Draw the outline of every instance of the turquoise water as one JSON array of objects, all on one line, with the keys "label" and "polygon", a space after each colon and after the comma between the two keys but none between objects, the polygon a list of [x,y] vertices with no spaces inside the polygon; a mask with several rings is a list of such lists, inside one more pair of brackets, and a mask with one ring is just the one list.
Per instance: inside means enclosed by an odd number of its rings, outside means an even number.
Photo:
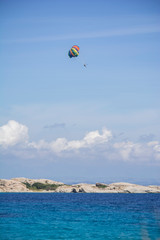
[{"label": "turquoise water", "polygon": [[65,239],[74,240],[83,239],[87,240],[94,239],[100,240],[107,239],[131,239],[135,240],[144,239],[144,240],[151,239],[156,240],[160,239],[160,194],[92,194],[82,193],[78,194],[66,193],[0,193],[0,239],[3,240],[33,240]]}]

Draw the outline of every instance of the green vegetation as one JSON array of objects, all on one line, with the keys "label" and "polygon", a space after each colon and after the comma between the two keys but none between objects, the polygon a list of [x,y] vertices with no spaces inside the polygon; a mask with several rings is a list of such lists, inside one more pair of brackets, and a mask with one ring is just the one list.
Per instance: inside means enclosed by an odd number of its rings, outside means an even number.
[{"label": "green vegetation", "polygon": [[103,189],[107,187],[107,185],[103,184],[96,184],[96,187]]},{"label": "green vegetation", "polygon": [[27,182],[25,183],[24,181],[24,183],[28,189],[32,190],[33,191],[39,191],[44,190],[48,191],[51,190],[55,190],[61,185],[55,184],[50,184],[46,183],[46,184],[38,182],[36,182],[33,184],[32,185]]}]

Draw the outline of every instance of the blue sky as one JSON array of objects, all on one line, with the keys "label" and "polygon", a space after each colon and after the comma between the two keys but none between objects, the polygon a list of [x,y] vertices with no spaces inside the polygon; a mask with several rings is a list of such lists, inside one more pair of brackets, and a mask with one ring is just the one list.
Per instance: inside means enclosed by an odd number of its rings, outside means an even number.
[{"label": "blue sky", "polygon": [[[62,0],[56,1],[16,1],[0,1],[0,69],[0,146],[1,178],[24,177],[48,178],[68,182],[86,181],[90,182],[101,181],[107,182],[114,181],[126,181],[150,184],[155,183],[160,184],[159,174],[160,168],[160,80],[160,2],[155,0],[136,1],[118,0],[110,1],[106,0],[92,1],[66,1]],[[69,59],[68,51],[75,43],[80,47],[80,55],[76,58]],[[82,67],[85,62],[88,68]]]}]

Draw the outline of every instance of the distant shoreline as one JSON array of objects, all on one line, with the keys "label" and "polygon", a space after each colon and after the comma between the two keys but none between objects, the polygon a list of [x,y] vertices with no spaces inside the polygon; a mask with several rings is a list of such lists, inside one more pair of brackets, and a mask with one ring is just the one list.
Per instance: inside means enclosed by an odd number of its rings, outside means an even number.
[{"label": "distant shoreline", "polygon": [[9,180],[5,179],[0,179],[0,192],[25,193],[53,193],[51,192],[60,193],[160,193],[160,186],[156,185],[142,186],[144,185],[133,184],[124,182],[110,183],[112,184],[99,183],[93,184],[81,183],[69,185],[62,182],[55,181],[47,179],[31,179],[25,178],[21,177],[23,178],[13,178]]}]

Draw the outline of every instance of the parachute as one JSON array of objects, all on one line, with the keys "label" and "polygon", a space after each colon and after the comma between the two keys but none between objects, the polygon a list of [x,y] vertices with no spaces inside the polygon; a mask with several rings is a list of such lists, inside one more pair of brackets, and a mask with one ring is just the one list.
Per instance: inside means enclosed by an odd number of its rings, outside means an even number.
[{"label": "parachute", "polygon": [[73,47],[69,50],[68,55],[70,58],[75,57],[77,57],[79,54],[79,49],[80,49],[77,45],[73,45],[75,46],[71,46]]}]

